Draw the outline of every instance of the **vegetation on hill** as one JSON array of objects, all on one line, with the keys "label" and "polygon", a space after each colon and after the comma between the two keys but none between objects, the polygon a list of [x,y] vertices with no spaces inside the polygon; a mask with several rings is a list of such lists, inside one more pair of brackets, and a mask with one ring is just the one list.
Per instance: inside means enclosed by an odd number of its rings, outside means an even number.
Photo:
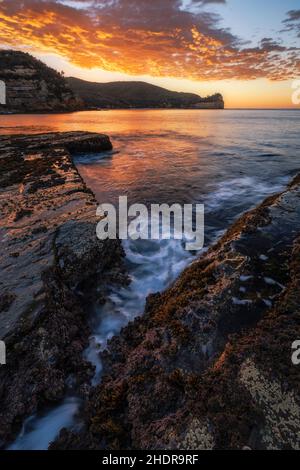
[{"label": "vegetation on hill", "polygon": [[39,60],[27,53],[18,51],[4,50],[0,50],[0,80],[4,81],[6,86],[6,105],[0,106],[0,111],[4,112],[49,112],[72,111],[83,107],[82,101],[78,99],[68,85],[64,77],[60,73],[49,67]]},{"label": "vegetation on hill", "polygon": [[0,50],[0,79],[6,83],[6,105],[0,105],[0,113],[61,112],[66,112],[87,109],[150,108],[189,108],[220,109],[224,108],[224,102],[221,94],[217,94],[209,97],[203,98],[195,94],[175,92],[141,81],[101,83],[94,83],[71,77],[66,79],[63,75],[27,53],[9,50]]},{"label": "vegetation on hill", "polygon": [[224,107],[222,95],[218,94],[206,98],[202,98],[196,94],[175,92],[145,82],[137,81],[133,81],[102,83],[95,83],[86,81],[71,77],[67,79],[69,86],[85,103],[90,108],[186,108],[203,107],[220,108]]}]

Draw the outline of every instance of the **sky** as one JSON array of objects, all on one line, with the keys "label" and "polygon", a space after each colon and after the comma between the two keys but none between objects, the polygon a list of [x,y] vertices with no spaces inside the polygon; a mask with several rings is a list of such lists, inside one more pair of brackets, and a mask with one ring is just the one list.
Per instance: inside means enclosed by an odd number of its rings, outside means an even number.
[{"label": "sky", "polygon": [[194,92],[204,96],[218,92],[222,93],[227,107],[258,108],[282,108],[298,107],[292,103],[292,82],[300,77],[300,0],[117,0],[0,0],[0,47],[27,51],[66,75],[99,82],[119,80],[143,80],[172,90]]}]

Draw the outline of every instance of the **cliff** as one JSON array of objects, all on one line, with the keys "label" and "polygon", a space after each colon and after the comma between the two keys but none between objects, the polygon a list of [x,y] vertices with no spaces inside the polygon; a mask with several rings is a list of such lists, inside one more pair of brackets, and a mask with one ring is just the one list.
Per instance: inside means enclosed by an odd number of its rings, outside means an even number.
[{"label": "cliff", "polygon": [[202,98],[196,94],[175,92],[153,85],[144,82],[128,81],[124,82],[96,83],[86,81],[75,78],[67,78],[67,82],[74,93],[80,97],[88,108],[121,108],[184,108],[207,109],[224,109],[224,103],[222,95],[218,94],[206,98]]},{"label": "cliff", "polygon": [[63,76],[33,57],[29,54],[23,52],[2,50],[0,53],[0,80],[4,82],[6,86],[6,104],[0,104],[0,113],[33,113],[68,112],[77,110],[82,108],[83,104],[82,102],[69,87]]},{"label": "cliff", "polygon": [[102,382],[92,391],[83,411],[84,425],[78,435],[64,430],[52,448],[129,449],[300,449],[300,367],[293,364],[291,358],[293,342],[300,337],[300,177],[298,176],[283,193],[271,197],[258,207],[241,217],[209,252],[188,267],[167,291],[149,296],[144,315],[123,329],[120,335],[111,340],[107,351],[102,353],[104,376]]},{"label": "cliff", "polygon": [[91,109],[164,108],[224,109],[223,95],[217,94],[206,98],[202,98],[196,94],[175,92],[143,82],[125,82],[95,83],[73,78],[64,78],[61,74],[39,61],[29,54],[17,51],[3,50],[0,53],[0,81],[4,81],[6,88],[6,104],[0,104],[0,113],[45,113],[68,112],[87,109]]}]

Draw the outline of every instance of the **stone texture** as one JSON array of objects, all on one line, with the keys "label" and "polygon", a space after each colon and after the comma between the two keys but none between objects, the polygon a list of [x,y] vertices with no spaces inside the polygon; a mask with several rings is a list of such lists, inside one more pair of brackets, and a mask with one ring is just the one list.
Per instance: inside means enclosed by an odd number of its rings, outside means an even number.
[{"label": "stone texture", "polygon": [[75,95],[69,87],[63,76],[30,55],[19,51],[12,51],[2,50],[0,53],[0,80],[5,82],[6,88],[6,104],[0,104],[0,113],[10,113],[65,112],[80,110],[83,106],[82,101]]},{"label": "stone texture", "polygon": [[210,448],[229,449],[299,448],[300,423],[299,418],[299,398],[300,368],[291,364],[292,344],[300,335],[300,177],[297,177],[283,193],[269,198],[261,205],[239,219],[216,245],[184,271],[175,283],[165,293],[149,295],[144,315],[123,329],[120,336],[112,339],[106,352],[102,353],[105,375],[102,382],[92,391],[83,411],[85,426],[77,436],[64,430],[53,448],[156,449]]},{"label": "stone texture", "polygon": [[106,135],[78,132],[28,136],[0,137],[0,242],[1,246],[0,269],[0,338],[6,342],[7,352],[7,365],[0,368],[0,396],[1,400],[0,419],[1,423],[0,438],[4,444],[17,432],[24,418],[42,406],[61,399],[67,390],[69,382],[75,390],[88,383],[93,373],[93,367],[82,358],[82,352],[88,342],[89,331],[87,311],[88,301],[96,296],[96,288],[101,288],[107,279],[120,283],[126,278],[122,265],[123,251],[118,240],[99,241],[96,236],[96,201],[93,194],[86,186],[73,163],[70,152],[101,152],[113,148],[109,139]]}]

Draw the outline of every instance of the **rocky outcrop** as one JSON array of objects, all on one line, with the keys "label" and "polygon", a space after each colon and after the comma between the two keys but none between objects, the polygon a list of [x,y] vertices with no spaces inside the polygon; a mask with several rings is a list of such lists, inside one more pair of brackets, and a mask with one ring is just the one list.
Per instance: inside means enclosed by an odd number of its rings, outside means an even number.
[{"label": "rocky outcrop", "polygon": [[299,449],[300,417],[300,366],[292,365],[292,343],[300,337],[300,177],[297,177],[283,193],[272,197],[237,221],[216,245],[184,271],[177,281],[165,293],[149,295],[144,315],[123,329],[120,336],[112,339],[106,352],[102,353],[105,371],[102,383],[93,389],[83,411],[85,426],[79,435],[64,430],[52,448],[136,449]]},{"label": "rocky outcrop", "polygon": [[109,139],[106,135],[78,132],[27,136],[0,137],[0,236],[1,248],[0,271],[0,339],[6,342],[7,364],[0,367],[0,422],[0,445],[10,440],[19,429],[24,418],[43,406],[59,401],[69,389],[86,392],[89,381],[94,372],[92,366],[83,359],[82,352],[88,343],[89,331],[87,310],[89,301],[99,297],[108,279],[114,282],[125,282],[126,278],[122,265],[123,251],[118,240],[99,241],[96,236],[96,202],[93,194],[85,185],[72,161],[70,153],[85,152],[101,152],[113,148]]},{"label": "rocky outcrop", "polygon": [[30,55],[19,51],[10,51],[2,50],[0,53],[0,81],[5,82],[6,94],[6,104],[0,104],[0,113],[36,113],[67,112],[79,110],[83,107],[83,103],[73,92],[69,87],[63,76]]},{"label": "rocky outcrop", "polygon": [[197,102],[188,106],[193,109],[224,109],[224,100],[222,95],[218,93],[217,94],[204,98],[202,98]]}]

